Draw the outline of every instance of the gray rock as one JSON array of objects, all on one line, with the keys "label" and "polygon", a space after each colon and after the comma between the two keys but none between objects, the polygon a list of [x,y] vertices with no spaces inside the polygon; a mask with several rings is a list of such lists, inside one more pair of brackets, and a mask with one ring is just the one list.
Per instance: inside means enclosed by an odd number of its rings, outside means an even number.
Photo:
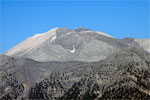
[{"label": "gray rock", "polygon": [[147,42],[141,42],[130,38],[120,39],[113,38],[110,36],[106,34],[99,32],[95,32],[91,30],[83,28],[75,29],[76,30],[71,30],[64,28],[55,28],[43,34],[37,34],[27,39],[18,45],[11,49],[5,53],[3,54],[10,56],[22,58],[29,58],[40,62],[57,61],[63,62],[68,61],[77,61],[90,62],[102,60],[106,58],[108,56],[114,53],[126,48],[135,46],[136,47],[138,46],[142,48],[142,46],[145,50],[149,50]]}]

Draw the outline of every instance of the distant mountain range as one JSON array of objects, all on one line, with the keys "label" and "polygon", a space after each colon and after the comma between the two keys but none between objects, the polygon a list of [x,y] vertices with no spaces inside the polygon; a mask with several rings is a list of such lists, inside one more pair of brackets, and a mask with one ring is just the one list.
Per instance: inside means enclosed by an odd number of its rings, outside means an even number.
[{"label": "distant mountain range", "polygon": [[15,100],[13,99],[22,100],[20,99],[29,100],[103,100],[110,99],[108,100],[117,99],[129,99],[140,100],[138,99],[146,100],[150,99],[150,39],[135,39],[131,38],[117,39],[114,37],[106,34],[102,32],[95,32],[89,29],[80,28],[73,30],[68,29],[64,28],[55,28],[43,34],[37,34],[27,39],[13,48],[4,53],[0,55],[0,100]]}]

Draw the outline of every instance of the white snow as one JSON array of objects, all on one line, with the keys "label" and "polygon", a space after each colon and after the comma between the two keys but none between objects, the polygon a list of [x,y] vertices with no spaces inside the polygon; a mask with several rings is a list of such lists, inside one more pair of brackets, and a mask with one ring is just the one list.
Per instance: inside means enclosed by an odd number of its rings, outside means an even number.
[{"label": "white snow", "polygon": [[73,44],[73,49],[68,51],[72,52],[70,53],[74,53],[75,51],[75,46]]},{"label": "white snow", "polygon": [[62,57],[58,56],[56,57],[60,58]]},{"label": "white snow", "polygon": [[51,42],[55,40],[56,38],[56,36],[54,36],[51,40]]},{"label": "white snow", "polygon": [[66,34],[69,35],[73,32],[69,32],[69,33]]}]

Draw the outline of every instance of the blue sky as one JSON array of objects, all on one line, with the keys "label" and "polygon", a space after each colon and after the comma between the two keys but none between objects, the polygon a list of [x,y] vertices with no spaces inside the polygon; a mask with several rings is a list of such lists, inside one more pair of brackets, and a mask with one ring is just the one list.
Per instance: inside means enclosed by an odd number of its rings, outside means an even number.
[{"label": "blue sky", "polygon": [[104,32],[117,38],[131,37],[136,38],[149,38],[150,31],[149,28],[149,1],[147,0],[113,0],[115,1],[106,0],[102,1],[102,0],[97,1],[93,0],[81,0],[83,1],[75,0],[70,1],[68,0],[54,0],[56,1],[48,0],[50,1],[44,0],[22,0],[24,1],[15,0],[9,1],[11,0],[2,0],[0,3],[0,7],[1,12],[0,14],[1,18],[0,25],[0,53],[4,52],[21,42],[27,38],[37,33],[42,33],[56,27],[63,27],[72,29],[80,27],[83,27],[91,29],[95,31],[99,31]]}]

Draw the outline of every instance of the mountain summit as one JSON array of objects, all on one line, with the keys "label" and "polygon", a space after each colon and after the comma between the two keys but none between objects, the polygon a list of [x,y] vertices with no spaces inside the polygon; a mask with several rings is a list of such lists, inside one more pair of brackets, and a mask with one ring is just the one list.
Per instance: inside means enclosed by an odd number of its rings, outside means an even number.
[{"label": "mountain summit", "polygon": [[74,30],[63,28],[55,28],[43,34],[37,34],[27,39],[15,47],[0,56],[0,100],[29,100],[88,100],[119,99],[132,99],[139,100],[143,99],[146,100],[150,100],[150,52],[149,39],[135,39],[131,38],[117,39],[113,37],[102,32],[97,32],[87,29],[83,28],[79,28]]},{"label": "mountain summit", "polygon": [[74,30],[72,30],[64,28],[54,28],[47,32],[42,34],[37,34],[27,39],[13,48],[6,52],[5,55],[17,57],[26,58],[30,58],[34,60],[42,62],[53,61],[62,61],[60,62],[69,61],[80,61],[89,62],[98,61],[104,59],[115,52],[117,52],[122,49],[129,47],[131,45],[138,46],[138,43],[133,40],[134,41],[126,42],[122,41],[124,40],[117,39],[111,36],[101,32],[96,32],[89,29],[83,28],[78,28]]}]

